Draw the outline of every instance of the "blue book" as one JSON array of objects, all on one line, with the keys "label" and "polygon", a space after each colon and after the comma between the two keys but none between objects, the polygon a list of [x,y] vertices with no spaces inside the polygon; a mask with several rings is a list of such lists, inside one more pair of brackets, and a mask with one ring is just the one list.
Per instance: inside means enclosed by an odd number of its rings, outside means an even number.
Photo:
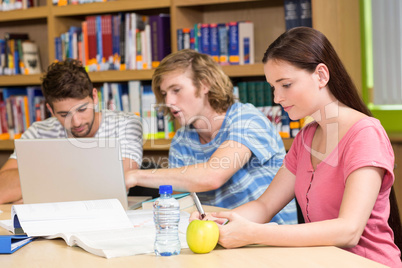
[{"label": "blue book", "polygon": [[224,23],[220,23],[219,25],[218,23],[218,27],[219,47],[219,61],[221,65],[226,65],[229,63],[228,42],[228,25]]},{"label": "blue book", "polygon": [[27,235],[1,235],[0,238],[0,254],[10,254],[14,252],[23,246],[33,241],[35,239],[34,238],[26,236]]},{"label": "blue book", "polygon": [[220,55],[219,46],[219,39],[218,28],[218,24],[212,23],[214,24],[210,24],[210,54],[215,61],[218,62],[219,62],[219,53]]},{"label": "blue book", "polygon": [[102,63],[103,54],[102,37],[102,29],[101,16],[99,15],[97,16],[96,17],[96,31],[97,49],[97,56],[96,56],[98,65],[99,64]]},{"label": "blue book", "polygon": [[312,17],[311,0],[298,0],[299,4],[298,10],[299,12],[300,26],[312,27]]},{"label": "blue book", "polygon": [[201,42],[200,40],[201,47],[201,51],[199,52],[210,55],[210,30],[209,25],[205,23],[204,25],[204,22],[201,26],[200,31],[201,29]]},{"label": "blue book", "polygon": [[239,38],[238,33],[239,35],[238,26],[238,22],[230,22],[229,25],[229,51],[228,49],[229,57],[229,61],[230,65],[239,65],[240,61],[239,46]]},{"label": "blue book", "polygon": [[300,26],[300,19],[299,4],[299,0],[284,0],[284,6],[285,18],[286,30],[288,30],[292,28]]},{"label": "blue book", "polygon": [[183,29],[179,28],[181,29],[177,29],[177,50],[179,51],[183,49],[184,47],[184,40]]}]

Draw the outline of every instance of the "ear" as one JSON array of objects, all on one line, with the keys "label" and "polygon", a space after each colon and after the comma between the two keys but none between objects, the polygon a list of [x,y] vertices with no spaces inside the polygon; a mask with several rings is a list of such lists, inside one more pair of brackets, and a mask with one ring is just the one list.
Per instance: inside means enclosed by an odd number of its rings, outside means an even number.
[{"label": "ear", "polygon": [[208,94],[210,90],[210,86],[207,84],[209,83],[203,82],[201,84],[201,90],[200,90],[202,95],[204,95]]},{"label": "ear", "polygon": [[94,105],[97,105],[98,103],[98,92],[96,88],[93,88],[92,95],[92,97],[94,101]]},{"label": "ear", "polygon": [[46,105],[47,108],[50,112],[53,117],[55,117],[54,111],[53,111],[51,107],[47,102]]},{"label": "ear", "polygon": [[321,88],[325,87],[327,85],[330,78],[330,76],[328,68],[325,64],[321,63],[317,65],[315,73],[316,74],[318,78],[319,86]]}]

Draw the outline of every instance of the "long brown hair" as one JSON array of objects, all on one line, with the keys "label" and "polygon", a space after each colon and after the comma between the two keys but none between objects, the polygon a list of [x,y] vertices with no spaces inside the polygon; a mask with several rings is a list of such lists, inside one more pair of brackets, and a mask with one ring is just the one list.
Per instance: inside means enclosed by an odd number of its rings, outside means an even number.
[{"label": "long brown hair", "polygon": [[314,72],[318,64],[323,63],[329,68],[330,77],[328,87],[333,96],[339,101],[347,106],[363,113],[369,116],[373,116],[370,111],[359,96],[357,89],[342,63],[335,50],[327,38],[319,31],[309,27],[297,27],[291,29],[280,36],[269,46],[265,53],[262,61],[265,63],[270,59],[286,61],[301,69],[303,69],[312,73]]}]

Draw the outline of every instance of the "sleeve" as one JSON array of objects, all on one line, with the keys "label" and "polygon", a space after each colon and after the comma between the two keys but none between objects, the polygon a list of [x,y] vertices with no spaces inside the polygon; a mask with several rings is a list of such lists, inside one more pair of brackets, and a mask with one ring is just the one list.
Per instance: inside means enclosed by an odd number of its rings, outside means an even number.
[{"label": "sleeve", "polygon": [[[21,135],[21,139],[37,139],[39,135],[38,133],[38,129],[36,128],[36,124],[34,123]],[[16,151],[14,149],[14,151],[10,156],[9,158],[13,159],[17,159]]]},{"label": "sleeve", "polygon": [[345,146],[344,157],[344,176],[345,180],[352,172],[360,168],[368,166],[383,168],[386,172],[383,179],[382,188],[390,188],[394,181],[394,176],[393,172],[394,166],[394,155],[392,147],[387,135],[381,125],[371,125],[363,128],[353,134]]},{"label": "sleeve", "polygon": [[299,162],[299,158],[303,149],[305,142],[310,143],[313,137],[317,125],[316,121],[311,123],[303,127],[301,131],[297,134],[292,143],[291,147],[287,153],[284,159],[284,164],[287,169],[292,173],[295,175],[297,171],[297,166]]},{"label": "sleeve", "polygon": [[126,131],[120,132],[124,135],[120,135],[121,151],[122,157],[134,160],[140,168],[142,162],[143,150],[142,124],[140,118],[137,116],[131,116],[126,120],[124,130]]},{"label": "sleeve", "polygon": [[239,109],[236,115],[230,118],[230,122],[228,122],[229,130],[228,140],[232,140],[240,143],[248,147],[252,153],[256,156],[260,165],[264,165],[268,161],[276,154],[280,154],[285,155],[285,151],[282,139],[281,138],[272,124],[263,114],[253,107],[253,109],[249,108],[245,109]]},{"label": "sleeve", "polygon": [[300,142],[301,132],[301,130],[296,136],[293,142],[292,143],[291,147],[287,153],[285,157],[283,162],[285,167],[292,173],[296,176],[298,157],[297,159],[298,154],[298,150]]}]

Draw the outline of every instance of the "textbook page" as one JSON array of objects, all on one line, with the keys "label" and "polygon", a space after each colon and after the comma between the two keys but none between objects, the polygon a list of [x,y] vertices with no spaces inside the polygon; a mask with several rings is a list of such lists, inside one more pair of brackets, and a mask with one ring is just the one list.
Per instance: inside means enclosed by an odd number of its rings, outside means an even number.
[{"label": "textbook page", "polygon": [[25,233],[29,236],[49,236],[61,233],[70,233],[90,231],[96,231],[117,229],[132,228],[131,223],[126,214],[120,202],[116,199],[107,199],[103,200],[76,201],[68,202],[61,202],[49,203],[33,204],[13,205],[11,213],[13,220],[16,214],[20,224]]}]

